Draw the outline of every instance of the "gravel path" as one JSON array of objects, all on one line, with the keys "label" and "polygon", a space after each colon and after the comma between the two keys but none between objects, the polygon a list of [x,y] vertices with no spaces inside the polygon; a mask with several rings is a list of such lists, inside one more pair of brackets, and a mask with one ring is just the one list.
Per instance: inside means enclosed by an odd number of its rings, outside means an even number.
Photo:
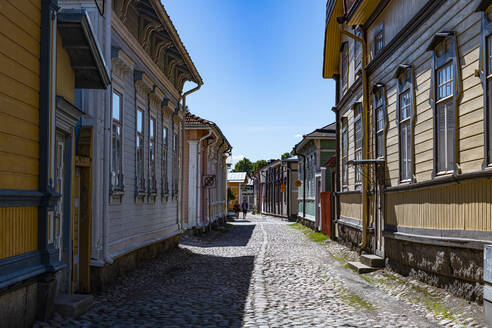
[{"label": "gravel path", "polygon": [[431,316],[426,316],[421,307],[412,306],[360,276],[348,270],[328,252],[325,245],[308,240],[300,231],[291,228],[284,222],[276,218],[256,216],[249,216],[248,221],[239,221],[230,225],[227,232],[213,232],[200,237],[183,236],[179,248],[163,255],[133,272],[117,280],[112,288],[95,296],[95,303],[91,310],[76,320],[63,318],[56,314],[50,323],[36,323],[36,327],[418,327],[455,326],[451,323],[437,321]]}]

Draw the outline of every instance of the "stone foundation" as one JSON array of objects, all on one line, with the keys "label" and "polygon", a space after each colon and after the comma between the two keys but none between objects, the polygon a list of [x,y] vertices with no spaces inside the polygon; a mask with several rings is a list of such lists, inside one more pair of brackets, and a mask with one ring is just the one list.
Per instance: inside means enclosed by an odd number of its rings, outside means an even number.
[{"label": "stone foundation", "polygon": [[[337,241],[353,250],[359,251],[359,246],[358,246],[362,239],[362,230],[353,227],[348,225],[340,224],[342,223],[337,223],[336,226],[338,233]],[[373,244],[374,240],[372,232],[368,232],[368,243],[366,249],[372,254]]]},{"label": "stone foundation", "polygon": [[448,290],[457,296],[474,302],[482,303],[483,299],[483,251],[474,249],[458,248],[421,244],[387,238],[385,238],[385,245],[386,265],[391,269],[404,275],[409,275],[431,285]]},{"label": "stone foundation", "polygon": [[137,268],[140,264],[155,258],[162,253],[178,246],[180,235],[176,235],[166,239],[146,246],[135,250],[120,257],[114,260],[113,264],[105,264],[104,266],[100,267],[91,266],[91,292],[104,290],[110,286],[118,276],[123,275]]},{"label": "stone foundation", "polygon": [[56,282],[55,275],[50,273],[26,280],[12,286],[10,286],[0,291],[0,326],[5,328],[16,327],[32,327],[35,320],[40,320],[45,321],[52,315],[54,308],[54,303],[56,291]]},{"label": "stone foundation", "polygon": [[301,217],[297,217],[297,223],[299,223],[313,230],[316,230],[315,223],[314,221]]}]

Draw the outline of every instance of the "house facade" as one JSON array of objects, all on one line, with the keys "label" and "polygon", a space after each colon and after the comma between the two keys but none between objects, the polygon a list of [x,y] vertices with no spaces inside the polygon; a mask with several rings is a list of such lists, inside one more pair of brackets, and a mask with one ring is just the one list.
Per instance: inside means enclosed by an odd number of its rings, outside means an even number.
[{"label": "house facade", "polygon": [[226,160],[232,149],[230,144],[216,124],[188,112],[185,116],[184,173],[183,182],[183,199],[185,211],[183,215],[184,229],[203,230],[208,227],[219,222],[225,222],[227,214],[227,173]]},{"label": "house facade", "polygon": [[4,1],[0,7],[0,40],[2,44],[0,98],[0,235],[0,315],[3,327],[30,327],[36,319],[44,320],[52,314],[56,295],[76,293],[89,280],[80,272],[89,267],[90,255],[79,251],[80,244],[90,239],[90,229],[79,222],[82,203],[79,188],[87,188],[89,181],[82,178],[81,162],[87,163],[84,153],[88,147],[82,139],[92,132],[79,128],[78,122],[85,113],[77,100],[77,91],[84,89],[106,89],[111,81],[97,36],[91,25],[91,14],[97,19],[105,19],[100,12],[92,13],[81,5],[65,9],[60,1]]},{"label": "house facade", "polygon": [[228,211],[232,211],[235,203],[237,200],[241,204],[243,200],[242,192],[243,188],[248,182],[247,172],[228,172],[227,177],[227,188],[231,190],[232,194],[234,195],[234,199],[228,200]]},{"label": "house facade", "polygon": [[[98,32],[105,36],[105,46],[110,59],[112,83],[112,89],[106,93],[82,92],[80,96],[82,105],[89,115],[81,120],[81,127],[93,127],[93,153],[91,209],[92,235],[90,246],[91,258],[91,290],[98,290],[110,285],[115,276],[133,269],[142,261],[176,245],[183,230],[183,187],[184,121],[187,95],[197,90],[203,82],[161,2],[157,0],[113,0],[104,8],[110,16],[109,21],[98,26]],[[196,88],[185,92],[183,88],[186,80],[197,84]]]},{"label": "house facade", "polygon": [[483,245],[492,243],[492,230],[491,127],[490,55],[492,51],[490,1],[387,1],[329,0],[327,4],[323,77],[335,79],[337,88],[335,108],[337,131],[337,231],[339,240],[386,258],[388,266],[404,273],[412,273],[427,282],[446,288],[470,300],[482,300],[483,266]]},{"label": "house facade", "polygon": [[336,124],[334,123],[315,130],[308,134],[304,135],[302,140],[294,146],[293,153],[297,155],[299,159],[299,181],[301,182],[297,196],[298,218],[302,223],[314,229],[321,230],[321,198],[320,193],[333,191],[334,178],[332,168],[325,165],[336,155]]},{"label": "house facade", "polygon": [[260,213],[270,215],[281,217],[289,219],[297,217],[297,204],[298,190],[296,184],[298,172],[298,160],[294,157],[281,160],[274,160],[254,173],[256,197],[256,208]]}]

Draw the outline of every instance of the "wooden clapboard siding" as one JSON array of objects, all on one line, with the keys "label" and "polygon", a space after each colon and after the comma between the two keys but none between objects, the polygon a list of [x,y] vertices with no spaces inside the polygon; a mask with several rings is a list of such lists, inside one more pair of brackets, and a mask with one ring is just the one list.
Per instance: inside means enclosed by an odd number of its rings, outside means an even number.
[{"label": "wooden clapboard siding", "polygon": [[23,1],[3,0],[0,9],[0,188],[11,189],[36,189],[38,185],[39,98],[39,84],[40,22],[41,24],[40,1]]},{"label": "wooden clapboard siding", "polygon": [[492,180],[483,180],[420,190],[386,194],[386,223],[405,227],[439,229],[485,231],[492,231]]},{"label": "wooden clapboard siding", "polygon": [[355,219],[360,220],[362,212],[362,198],[361,194],[357,193],[358,194],[342,194],[339,196],[340,200],[340,215],[343,217]]},{"label": "wooden clapboard siding", "polygon": [[37,207],[2,207],[0,210],[0,259],[22,254],[27,252],[36,250],[38,241],[38,211]]}]

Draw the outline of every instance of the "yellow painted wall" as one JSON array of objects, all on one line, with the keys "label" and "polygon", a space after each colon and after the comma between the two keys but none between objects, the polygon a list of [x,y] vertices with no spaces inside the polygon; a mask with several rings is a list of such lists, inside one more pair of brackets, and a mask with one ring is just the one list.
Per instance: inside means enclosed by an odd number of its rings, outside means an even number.
[{"label": "yellow painted wall", "polygon": [[39,97],[39,69],[41,6],[41,0],[25,1],[2,0],[0,4],[0,188],[9,189],[37,189],[38,185]]},{"label": "yellow painted wall", "polygon": [[75,103],[75,75],[71,65],[70,59],[67,51],[63,48],[60,34],[58,32],[57,41],[58,39],[57,48],[57,82],[56,91],[57,95],[65,98],[65,99],[73,104]]},{"label": "yellow painted wall", "polygon": [[0,259],[17,255],[36,250],[38,242],[38,207],[2,207],[0,210]]},{"label": "yellow painted wall", "polygon": [[228,182],[228,187],[233,193],[235,197],[235,199],[229,202],[228,207],[228,209],[232,211],[234,205],[236,201],[239,201],[239,188],[240,184],[238,183],[234,183],[230,182],[229,184]]},{"label": "yellow painted wall", "polygon": [[492,231],[492,180],[477,181],[413,191],[386,194],[386,224],[408,227],[442,229],[469,230],[477,230]]},{"label": "yellow painted wall", "polygon": [[362,198],[361,194],[342,194],[338,197],[340,197],[340,215],[343,217],[361,220],[362,210]]}]

